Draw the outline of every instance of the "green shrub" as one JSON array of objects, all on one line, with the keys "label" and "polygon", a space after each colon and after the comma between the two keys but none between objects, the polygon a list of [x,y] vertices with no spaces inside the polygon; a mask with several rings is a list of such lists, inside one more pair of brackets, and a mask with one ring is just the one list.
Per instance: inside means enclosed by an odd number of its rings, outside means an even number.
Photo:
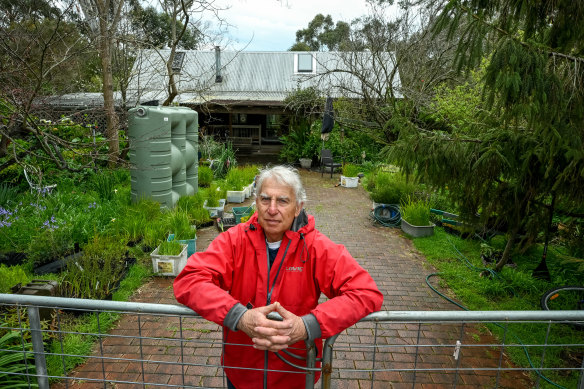
[{"label": "green shrub", "polygon": [[25,285],[31,281],[31,277],[25,272],[21,266],[12,266],[10,267],[0,263],[0,293],[11,293],[11,288],[16,285],[19,284]]},{"label": "green shrub", "polygon": [[198,168],[198,185],[204,187],[208,187],[211,183],[213,179],[213,170],[209,167],[204,165],[200,165]]},{"label": "green shrub", "polygon": [[402,219],[407,221],[410,224],[416,226],[426,226],[430,225],[430,207],[428,201],[418,200],[414,200],[410,197],[408,197],[407,200],[403,201],[400,208],[400,211]]},{"label": "green shrub", "polygon": [[124,242],[120,241],[118,237],[100,236],[96,235],[83,249],[83,253],[80,257],[70,260],[67,265],[67,269],[60,286],[61,295],[72,298],[105,299],[111,296],[114,291],[123,277],[126,270],[125,254],[127,249]]},{"label": "green shrub", "polygon": [[357,165],[348,163],[347,163],[342,166],[343,175],[347,177],[357,177],[357,176],[361,171],[361,167]]},{"label": "green shrub", "polygon": [[392,204],[399,204],[406,200],[408,196],[412,196],[416,190],[416,185],[406,180],[405,176],[399,173],[395,173],[378,170],[368,175],[366,182],[365,188],[370,192],[370,196],[373,201],[377,203]]}]

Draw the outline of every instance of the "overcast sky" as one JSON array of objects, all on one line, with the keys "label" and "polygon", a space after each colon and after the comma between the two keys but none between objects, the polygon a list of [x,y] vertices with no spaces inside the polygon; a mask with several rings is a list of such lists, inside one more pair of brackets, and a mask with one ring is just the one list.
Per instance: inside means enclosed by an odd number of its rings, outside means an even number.
[{"label": "overcast sky", "polygon": [[334,23],[341,20],[348,22],[367,13],[369,9],[365,0],[259,0],[219,0],[223,4],[229,4],[232,8],[221,13],[225,20],[233,26],[229,29],[232,42],[228,49],[244,49],[248,51],[286,51],[294,44],[296,31],[307,27],[309,22],[319,13],[325,15],[330,14],[333,19]]}]

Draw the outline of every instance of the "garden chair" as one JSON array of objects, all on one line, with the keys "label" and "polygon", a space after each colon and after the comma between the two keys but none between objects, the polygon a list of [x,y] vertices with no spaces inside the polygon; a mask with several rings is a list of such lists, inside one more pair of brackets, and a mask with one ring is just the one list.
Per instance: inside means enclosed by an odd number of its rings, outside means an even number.
[{"label": "garden chair", "polygon": [[52,190],[57,186],[57,184],[47,185],[43,185],[42,180],[42,172],[37,168],[33,166],[29,165],[24,165],[23,169],[25,177],[30,187],[32,193],[36,192],[43,195],[46,194],[51,194]]},{"label": "garden chair", "polygon": [[329,149],[322,149],[321,151],[320,158],[320,162],[321,178],[323,175],[325,167],[331,168],[330,169],[331,178],[332,178],[334,169],[337,168],[341,167],[343,165],[340,163],[334,162],[333,158],[332,153]]}]

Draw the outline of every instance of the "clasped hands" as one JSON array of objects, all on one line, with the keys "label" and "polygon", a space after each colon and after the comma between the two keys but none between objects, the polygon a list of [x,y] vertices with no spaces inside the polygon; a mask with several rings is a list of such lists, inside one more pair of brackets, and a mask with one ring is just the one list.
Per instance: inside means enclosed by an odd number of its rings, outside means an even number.
[{"label": "clasped hands", "polygon": [[[237,328],[247,334],[252,340],[255,348],[260,350],[279,351],[286,348],[290,345],[307,338],[306,329],[303,320],[299,317],[288,311],[277,302],[267,306],[250,309],[242,315],[238,323]],[[265,316],[269,313],[275,311],[283,317],[283,321],[270,320]]]}]

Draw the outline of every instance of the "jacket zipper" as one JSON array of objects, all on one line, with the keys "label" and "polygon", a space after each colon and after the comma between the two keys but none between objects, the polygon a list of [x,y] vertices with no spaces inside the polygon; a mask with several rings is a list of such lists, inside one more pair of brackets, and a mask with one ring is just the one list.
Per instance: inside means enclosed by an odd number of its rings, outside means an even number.
[{"label": "jacket zipper", "polygon": [[[271,269],[269,257],[269,251],[267,241],[266,242],[266,247],[267,269],[267,301],[266,305],[269,305],[271,302],[271,295],[274,289],[276,281],[287,255],[287,252],[290,246],[291,239],[289,239],[284,253],[277,272],[274,278],[274,282],[270,291],[270,273]],[[264,367],[263,388],[267,389],[268,358],[269,357],[268,350],[265,350],[264,355]]]}]

